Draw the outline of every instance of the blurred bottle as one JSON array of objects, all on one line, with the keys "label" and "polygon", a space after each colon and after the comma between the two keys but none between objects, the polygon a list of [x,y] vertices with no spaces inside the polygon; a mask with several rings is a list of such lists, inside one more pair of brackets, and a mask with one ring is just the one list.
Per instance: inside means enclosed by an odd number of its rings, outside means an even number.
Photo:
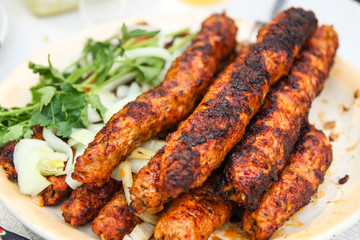
[{"label": "blurred bottle", "polygon": [[78,5],[78,0],[28,0],[27,3],[30,10],[36,15],[42,17],[50,16],[70,11],[75,10],[77,9]]}]

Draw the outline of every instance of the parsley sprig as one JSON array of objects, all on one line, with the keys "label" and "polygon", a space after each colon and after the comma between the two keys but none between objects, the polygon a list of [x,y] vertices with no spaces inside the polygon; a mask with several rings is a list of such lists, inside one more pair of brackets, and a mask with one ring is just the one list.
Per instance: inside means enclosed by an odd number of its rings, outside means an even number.
[{"label": "parsley sprig", "polygon": [[[164,60],[153,57],[141,57],[134,59],[126,59],[122,61],[121,65],[114,70],[112,69],[118,58],[123,56],[127,49],[133,49],[138,47],[157,46],[157,35],[159,31],[148,31],[140,29],[136,29],[129,32],[124,24],[121,29],[121,37],[117,35],[110,38],[102,42],[96,41],[89,39],[86,44],[79,59],[73,63],[62,72],[52,66],[49,56],[48,61],[48,66],[45,66],[29,62],[29,67],[35,73],[39,74],[40,80],[39,84],[31,88],[32,96],[32,102],[22,108],[15,108],[7,109],[0,106],[0,146],[11,140],[17,140],[21,138],[29,138],[33,133],[31,127],[35,125],[40,125],[46,127],[55,127],[57,130],[57,135],[64,138],[69,137],[73,128],[82,128],[88,126],[87,110],[88,104],[97,110],[100,116],[104,116],[106,109],[101,103],[97,92],[105,85],[130,72],[137,72],[136,80],[141,83],[146,83],[153,86],[159,82],[156,77],[161,71],[164,66]],[[136,38],[144,36],[147,37],[146,41],[135,42]]]},{"label": "parsley sprig", "polygon": [[[79,58],[62,71],[55,68],[48,57],[48,67],[30,62],[28,66],[34,73],[39,74],[39,83],[31,88],[32,102],[21,108],[14,108],[8,109],[0,106],[0,146],[10,141],[31,137],[33,133],[32,126],[39,125],[44,127],[57,129],[56,135],[65,138],[69,137],[73,128],[86,128],[88,124],[87,110],[89,105],[97,111],[103,119],[106,109],[102,104],[98,95],[99,90],[108,84],[130,73],[134,75],[137,82],[148,86],[155,86],[160,83],[159,77],[165,66],[164,58],[144,55],[129,59],[126,53],[132,50],[154,47],[160,48],[158,44],[158,31],[147,31],[142,29],[128,30],[124,23],[121,28],[121,34],[115,35],[104,41],[96,41],[92,39],[88,39]],[[169,56],[192,40],[195,34],[191,34],[184,37],[179,43],[174,45],[167,50],[161,47]],[[166,36],[177,37],[189,29],[181,29]]]}]

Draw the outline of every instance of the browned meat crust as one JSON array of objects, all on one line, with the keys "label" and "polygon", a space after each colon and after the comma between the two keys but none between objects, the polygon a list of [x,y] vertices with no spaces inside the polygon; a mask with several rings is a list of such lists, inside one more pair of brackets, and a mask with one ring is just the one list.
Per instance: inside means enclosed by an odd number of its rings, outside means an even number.
[{"label": "browned meat crust", "polygon": [[161,157],[164,152],[162,147],[156,154],[148,164],[148,165],[143,167],[135,177],[133,185],[130,189],[131,197],[131,206],[134,211],[138,213],[142,213],[145,211],[154,214],[160,212],[164,207],[163,205],[172,199],[167,193],[162,191],[157,187],[157,183],[159,179],[160,165]]},{"label": "browned meat crust", "polygon": [[101,209],[111,198],[115,192],[119,190],[121,186],[120,182],[113,179],[109,179],[111,180],[100,187],[91,186],[87,184],[84,184],[73,190],[71,194],[69,199],[64,202],[61,208],[63,217],[64,217],[65,221],[75,226],[83,225],[97,216]]},{"label": "browned meat crust", "polygon": [[109,180],[111,172],[118,163],[123,160],[142,142],[148,140],[152,136],[177,124],[186,117],[194,109],[196,104],[206,92],[209,86],[213,81],[213,75],[218,71],[222,61],[234,50],[237,30],[235,23],[224,14],[214,14],[204,21],[200,32],[195,38],[193,42],[182,55],[175,60],[161,85],[140,96],[134,101],[128,104],[110,119],[106,125],[96,136],[94,141],[90,144],[84,154],[77,159],[73,178],[82,182],[100,185]]},{"label": "browned meat crust", "polygon": [[243,219],[243,230],[250,234],[250,239],[256,239],[260,240],[270,238],[273,233],[288,219],[298,210],[309,203],[312,195],[316,192],[319,185],[323,180],[326,171],[332,160],[332,153],[331,146],[326,136],[320,131],[316,130],[312,125],[304,129],[304,134],[297,143],[294,150],[291,155],[289,163],[281,174],[279,181],[273,184],[263,197],[259,207],[254,211],[246,210]]},{"label": "browned meat crust", "polygon": [[219,167],[228,152],[241,140],[246,126],[252,117],[259,109],[261,104],[269,90],[271,84],[275,83],[279,78],[287,74],[295,57],[305,41],[316,29],[317,21],[313,13],[293,8],[279,14],[272,22],[259,31],[257,43],[243,48],[234,63],[230,64],[211,87],[202,101],[191,116],[179,125],[179,129],[170,136],[161,160],[159,187],[175,196],[189,189],[200,186],[207,178],[215,168]]},{"label": "browned meat crust", "polygon": [[0,164],[3,168],[7,177],[10,181],[17,181],[17,173],[14,166],[13,159],[13,155],[15,147],[18,142],[19,141],[12,141],[8,142],[4,145],[0,147]]},{"label": "browned meat crust", "polygon": [[[1,146],[0,147],[0,164],[3,168],[5,171],[7,178],[11,181],[17,181],[17,173],[14,166],[13,161],[13,155],[15,147],[15,145],[19,142],[17,141],[11,141]],[[32,127],[33,133],[34,131],[32,138],[35,139],[43,139],[42,134],[42,129],[43,128],[38,125]]]},{"label": "browned meat crust", "polygon": [[301,52],[300,57],[294,64],[288,77],[282,81],[269,93],[261,110],[252,121],[248,128],[242,141],[234,147],[228,156],[229,161],[225,171],[225,175],[220,187],[223,196],[240,204],[249,209],[256,209],[261,199],[261,197],[273,181],[277,181],[279,174],[283,169],[295,143],[297,141],[299,132],[302,126],[306,121],[312,102],[315,97],[322,89],[326,78],[332,65],[336,50],[338,46],[338,40],[336,32],[329,26],[323,26],[318,28],[314,34],[308,41]]},{"label": "browned meat crust", "polygon": [[70,193],[72,189],[69,187],[65,181],[66,175],[62,175],[60,176],[49,176],[48,175],[47,180],[51,182],[51,185],[50,185],[41,192],[38,196],[40,196],[40,201],[39,203],[44,206],[50,206],[55,205],[59,203],[65,199]]},{"label": "browned meat crust", "polygon": [[230,202],[223,199],[219,196],[215,196],[211,193],[215,185],[214,181],[211,183],[207,181],[202,187],[195,189],[191,192],[182,194],[171,202],[169,206],[160,216],[156,225],[154,235],[156,240],[170,240],[175,239],[179,240],[183,239],[190,240],[197,240],[208,239],[213,231],[224,224],[230,217],[232,206]]},{"label": "browned meat crust", "polygon": [[102,240],[114,240],[123,239],[124,236],[129,233],[134,229],[136,225],[143,222],[131,212],[130,208],[127,203],[123,190],[116,192],[113,197],[102,209],[99,214],[94,220],[92,224],[92,229],[94,233],[100,236]]},{"label": "browned meat crust", "polygon": [[[65,175],[60,176],[48,176],[47,178],[51,184],[40,193],[37,200],[39,206],[49,206],[54,205],[61,202],[70,193],[71,189],[65,181]],[[8,179],[11,181],[17,181],[17,173],[13,163],[13,155],[15,147],[18,141],[11,141],[0,147],[0,165],[2,165],[4,169]],[[34,132],[32,138],[35,139],[39,139],[43,140],[42,132],[43,128],[37,125],[31,128]]]}]

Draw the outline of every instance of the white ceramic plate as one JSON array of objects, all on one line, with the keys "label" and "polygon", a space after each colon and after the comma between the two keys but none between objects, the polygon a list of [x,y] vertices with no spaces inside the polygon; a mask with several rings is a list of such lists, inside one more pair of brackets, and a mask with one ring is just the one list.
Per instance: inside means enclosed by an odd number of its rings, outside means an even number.
[{"label": "white ceramic plate", "polygon": [[[334,160],[318,192],[310,204],[300,211],[275,233],[274,239],[329,239],[333,234],[341,232],[356,222],[360,216],[360,195],[356,193],[360,186],[360,175],[356,173],[360,166],[359,147],[358,149],[360,127],[356,122],[360,114],[360,100],[354,100],[354,93],[356,89],[360,89],[360,66],[353,66],[344,59],[348,58],[339,51],[336,61],[324,90],[314,103],[311,111],[310,122],[315,123],[318,128],[323,129],[326,122],[335,120],[336,128],[324,130],[328,134],[336,138],[333,142]],[[0,200],[20,221],[33,231],[46,239],[100,239],[91,232],[89,225],[76,228],[64,222],[59,207],[45,207],[41,208],[34,205],[29,197],[20,194],[17,184],[8,181],[3,170],[0,170]],[[105,39],[119,30],[122,22],[113,22],[93,27],[72,35],[44,49],[28,59],[37,63],[46,64],[49,52],[54,66],[60,68],[65,66],[78,56],[87,38],[92,37],[99,40]],[[29,87],[37,82],[37,77],[27,67],[28,61],[25,61],[0,84],[0,104],[7,107],[24,105],[30,98]],[[167,32],[186,26],[191,26],[196,30],[207,16],[181,15],[127,20],[126,23],[133,23],[139,20],[145,20],[153,26],[157,26]],[[247,239],[240,230],[238,225],[227,225],[215,231],[213,235],[225,239]],[[243,20],[237,20],[240,29],[239,40],[245,39],[253,23]],[[351,177],[345,185],[339,185],[338,180],[347,174]]]}]

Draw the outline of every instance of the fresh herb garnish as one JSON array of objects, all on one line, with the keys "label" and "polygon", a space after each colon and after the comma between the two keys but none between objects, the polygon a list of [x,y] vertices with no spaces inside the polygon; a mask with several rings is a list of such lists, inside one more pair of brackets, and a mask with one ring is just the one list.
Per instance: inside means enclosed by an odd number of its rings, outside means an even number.
[{"label": "fresh herb garnish", "polygon": [[[32,96],[32,102],[22,108],[15,108],[7,109],[0,106],[0,146],[12,140],[17,140],[23,138],[30,138],[33,133],[31,126],[38,125],[48,128],[52,127],[57,129],[56,135],[65,138],[69,137],[73,128],[86,128],[88,124],[87,110],[89,105],[97,111],[99,115],[103,118],[107,109],[103,106],[97,93],[100,89],[126,75],[133,74],[135,79],[138,83],[150,86],[155,86],[161,82],[159,75],[164,70],[165,60],[169,61],[173,59],[170,54],[192,40],[193,35],[186,36],[175,46],[167,50],[158,45],[158,31],[147,31],[142,29],[128,30],[124,23],[121,28],[121,35],[116,35],[102,42],[89,39],[86,43],[81,54],[80,58],[61,71],[52,66],[49,55],[48,62],[48,67],[30,62],[29,67],[35,73],[40,75],[40,83],[31,88]],[[186,30],[180,30],[176,35]]]}]

